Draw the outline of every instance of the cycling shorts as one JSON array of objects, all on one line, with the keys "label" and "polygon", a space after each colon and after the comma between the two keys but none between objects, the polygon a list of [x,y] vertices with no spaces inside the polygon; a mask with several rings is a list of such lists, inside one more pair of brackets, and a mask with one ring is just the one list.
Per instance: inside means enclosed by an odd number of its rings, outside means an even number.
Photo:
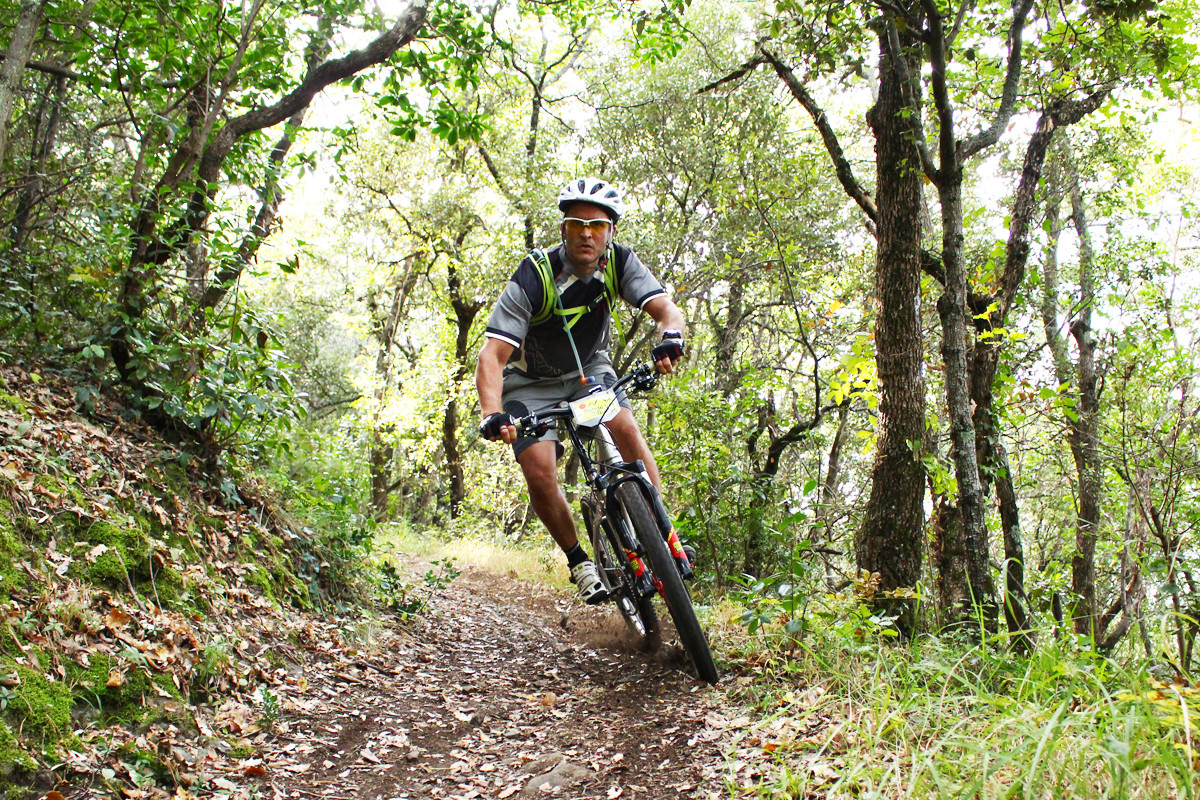
[{"label": "cycling shorts", "polygon": [[[516,418],[533,413],[542,413],[562,406],[587,394],[591,387],[581,383],[577,372],[564,377],[534,378],[511,372],[503,378],[502,409]],[[521,437],[512,446],[514,456],[518,457],[526,448],[539,441],[554,441],[556,445],[556,458],[561,458],[565,450],[555,427],[551,428],[540,437]],[[588,367],[589,377],[599,377],[604,386],[612,386],[616,381],[616,375],[611,366],[604,364],[593,364]],[[618,391],[618,403],[625,408],[632,408],[624,391]]]}]

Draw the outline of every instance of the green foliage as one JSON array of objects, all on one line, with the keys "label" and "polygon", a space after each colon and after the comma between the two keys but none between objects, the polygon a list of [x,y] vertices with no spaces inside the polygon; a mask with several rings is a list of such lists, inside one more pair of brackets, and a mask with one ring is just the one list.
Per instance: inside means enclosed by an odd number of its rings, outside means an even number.
[{"label": "green foliage", "polygon": [[[395,55],[393,68],[385,76],[382,87],[375,95],[375,104],[386,112],[393,134],[408,142],[416,141],[419,130],[428,129],[451,146],[476,140],[488,129],[487,116],[477,109],[462,107],[447,90],[469,91],[478,88],[489,47],[497,45],[491,41],[489,23],[500,7],[498,5],[485,17],[461,3],[436,3],[431,7],[428,21],[421,35],[421,45],[403,49]],[[356,76],[353,87],[358,90],[365,88],[365,79]]]},{"label": "green foliage", "polygon": [[691,5],[690,0],[664,0],[655,7],[655,3],[638,4],[633,7],[631,19],[635,35],[636,48],[635,52],[642,58],[651,63],[669,60],[678,56],[685,46],[687,39],[687,33],[683,23],[683,15]]},{"label": "green foliage", "polygon": [[424,573],[419,584],[412,584],[405,580],[395,566],[389,560],[378,563],[375,598],[384,608],[397,614],[404,620],[423,613],[427,610],[429,603],[435,595],[445,589],[462,572],[454,567],[455,558],[450,557],[431,561],[431,568]]},{"label": "green foliage", "polygon": [[774,800],[815,794],[864,796],[982,798],[1052,795],[1067,798],[1158,796],[1190,796],[1194,789],[1192,741],[1199,728],[1186,709],[1194,702],[1194,689],[1157,681],[1141,670],[1126,668],[1068,640],[1061,645],[1047,634],[1029,658],[1014,657],[995,640],[972,648],[932,638],[902,644],[862,646],[861,640],[816,615],[803,638],[764,638],[762,630],[748,642],[741,663],[756,679],[739,693],[763,711],[755,726],[770,743],[772,761],[753,795]]},{"label": "green foliage", "polygon": [[[339,611],[354,606],[365,591],[364,584],[367,577],[366,557],[370,553],[376,525],[358,512],[345,496],[337,493],[326,497],[276,476],[276,489],[292,517],[287,542],[280,542],[274,557],[280,560],[280,568],[270,572],[272,594],[305,607]],[[261,576],[253,579],[261,583]]]}]

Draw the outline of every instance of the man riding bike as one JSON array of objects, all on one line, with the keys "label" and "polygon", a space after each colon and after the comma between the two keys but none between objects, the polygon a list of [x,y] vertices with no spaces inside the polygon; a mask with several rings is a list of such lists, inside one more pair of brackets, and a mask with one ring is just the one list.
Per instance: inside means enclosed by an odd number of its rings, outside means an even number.
[{"label": "man riding bike", "polygon": [[[598,382],[609,387],[617,379],[608,353],[612,307],[618,297],[647,313],[657,323],[662,338],[650,356],[658,373],[671,373],[684,352],[683,315],[654,276],[630,249],[614,241],[616,227],[624,208],[621,192],[603,180],[589,177],[572,180],[560,192],[557,203],[564,216],[560,226],[562,243],[546,250],[535,250],[520,262],[501,294],[489,318],[484,343],[477,360],[476,381],[482,413],[481,436],[510,444],[527,484],[533,509],[565,554],[572,579],[585,603],[596,604],[608,598],[593,562],[579,542],[572,513],[558,482],[557,462],[564,450],[553,428],[539,437],[519,438],[513,418],[542,412],[586,395]],[[625,461],[641,460],[653,485],[661,490],[656,464],[623,393],[619,395],[620,410],[606,424]],[[690,576],[690,563],[680,566]]]}]

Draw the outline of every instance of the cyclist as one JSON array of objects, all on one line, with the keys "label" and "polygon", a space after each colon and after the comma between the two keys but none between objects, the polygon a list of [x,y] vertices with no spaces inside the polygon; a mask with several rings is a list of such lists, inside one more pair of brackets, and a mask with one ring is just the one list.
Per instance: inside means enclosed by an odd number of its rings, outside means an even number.
[{"label": "cyclist", "polygon": [[[536,250],[522,260],[504,288],[488,320],[484,344],[478,356],[476,380],[482,412],[481,437],[510,444],[525,479],[533,509],[566,556],[572,579],[584,601],[592,605],[608,598],[595,566],[579,541],[572,513],[558,482],[556,465],[564,450],[553,428],[538,438],[518,438],[512,418],[542,412],[586,395],[593,387],[583,379],[596,379],[608,387],[617,380],[608,353],[612,307],[618,297],[647,313],[657,324],[662,337],[650,356],[658,373],[671,373],[684,352],[683,315],[655,277],[630,249],[613,241],[624,206],[621,191],[605,181],[588,176],[570,181],[559,193],[558,206],[564,216],[560,226],[561,243],[545,251]],[[616,417],[606,423],[625,461],[641,459],[653,484],[659,488],[659,472],[623,393]],[[690,574],[690,564],[680,566]]]}]

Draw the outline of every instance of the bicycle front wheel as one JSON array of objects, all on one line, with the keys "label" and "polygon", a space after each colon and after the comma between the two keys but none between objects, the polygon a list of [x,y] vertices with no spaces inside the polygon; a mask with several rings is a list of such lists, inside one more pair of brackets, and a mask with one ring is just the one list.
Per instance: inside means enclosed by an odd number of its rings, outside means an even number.
[{"label": "bicycle front wheel", "polygon": [[657,614],[652,601],[652,596],[642,597],[639,591],[637,578],[629,561],[600,510],[600,500],[590,495],[581,499],[581,508],[599,575],[612,601],[618,607],[628,627],[637,638],[639,646],[643,649],[651,649],[658,640],[659,627]]},{"label": "bicycle front wheel", "polygon": [[687,589],[645,497],[639,487],[630,481],[617,487],[616,498],[626,512],[638,539],[642,543],[650,568],[662,586],[663,597],[685,650],[691,658],[699,678],[712,685],[718,681],[718,672],[705,634],[699,623]]}]

